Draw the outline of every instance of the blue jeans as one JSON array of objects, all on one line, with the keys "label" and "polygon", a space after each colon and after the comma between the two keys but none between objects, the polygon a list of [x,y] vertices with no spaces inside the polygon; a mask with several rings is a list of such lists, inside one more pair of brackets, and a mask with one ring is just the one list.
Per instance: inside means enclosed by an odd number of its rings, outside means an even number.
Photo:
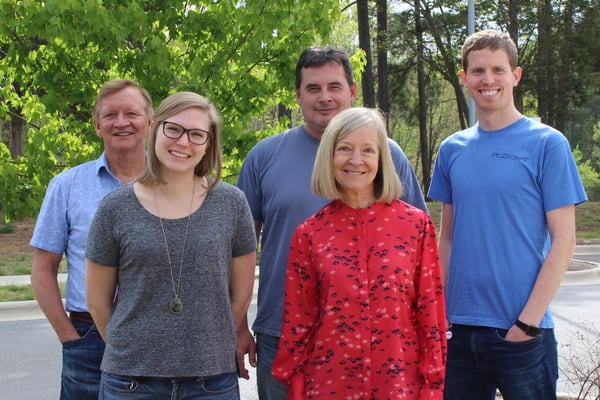
[{"label": "blue jeans", "polygon": [[542,329],[542,334],[523,342],[511,342],[504,340],[507,330],[485,327],[455,325],[451,327],[452,337],[448,342],[448,354],[444,395],[444,400],[494,400],[497,388],[501,393],[504,400],[527,400],[536,399],[551,400],[556,399],[556,384],[558,377],[558,367],[557,344],[553,329]]},{"label": "blue jeans", "polygon": [[256,333],[257,357],[257,383],[259,400],[285,400],[287,396],[287,386],[274,378],[271,373],[272,364],[275,357],[279,342],[279,337],[272,336],[260,333]]},{"label": "blue jeans", "polygon": [[235,372],[222,374],[210,377],[186,378],[129,377],[110,374],[103,372],[99,400],[120,400],[124,399],[147,400],[192,400],[196,399],[209,400],[240,400],[238,378]]},{"label": "blue jeans", "polygon": [[72,323],[81,337],[80,339],[66,342],[62,344],[62,372],[60,400],[97,400],[98,396],[101,375],[100,366],[104,350],[105,344],[95,326],[89,324],[73,321]]}]

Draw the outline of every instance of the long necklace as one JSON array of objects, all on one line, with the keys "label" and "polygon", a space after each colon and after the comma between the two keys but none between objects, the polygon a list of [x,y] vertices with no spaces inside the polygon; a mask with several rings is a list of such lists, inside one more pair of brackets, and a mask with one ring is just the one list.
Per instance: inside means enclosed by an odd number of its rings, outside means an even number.
[{"label": "long necklace", "polygon": [[194,181],[190,206],[190,211],[187,220],[184,237],[182,242],[181,261],[180,259],[179,271],[177,280],[177,284],[175,284],[174,272],[171,260],[168,242],[162,219],[160,213],[156,195],[156,191],[153,186],[153,193],[164,241],[167,253],[170,275],[174,296],[170,303],[170,311],[175,314],[180,314],[183,310],[183,303],[179,297],[182,270],[188,233],[192,212],[196,181],[194,176]]}]

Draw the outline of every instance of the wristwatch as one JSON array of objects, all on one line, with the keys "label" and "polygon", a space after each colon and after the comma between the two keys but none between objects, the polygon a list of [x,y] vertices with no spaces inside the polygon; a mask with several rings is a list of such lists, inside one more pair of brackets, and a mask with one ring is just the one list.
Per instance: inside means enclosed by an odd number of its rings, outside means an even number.
[{"label": "wristwatch", "polygon": [[516,326],[525,332],[528,336],[535,337],[541,334],[541,330],[538,326],[530,325],[526,324],[518,319],[517,319],[515,323]]}]

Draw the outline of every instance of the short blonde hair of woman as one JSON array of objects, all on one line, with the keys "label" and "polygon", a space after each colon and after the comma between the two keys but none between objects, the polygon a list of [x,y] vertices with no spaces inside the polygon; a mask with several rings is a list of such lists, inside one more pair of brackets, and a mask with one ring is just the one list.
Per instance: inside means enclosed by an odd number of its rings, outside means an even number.
[{"label": "short blonde hair of woman", "polygon": [[146,165],[144,169],[137,180],[143,184],[156,185],[160,183],[165,183],[160,176],[159,171],[160,167],[160,163],[156,155],[155,146],[158,134],[162,134],[162,128],[159,127],[166,119],[180,112],[189,108],[197,108],[207,112],[209,119],[209,137],[207,143],[207,148],[204,156],[200,162],[195,166],[195,175],[208,178],[212,175],[212,179],[208,179],[209,183],[208,189],[210,189],[218,183],[221,177],[222,167],[222,154],[220,140],[221,128],[219,115],[214,105],[206,98],[196,93],[192,92],[182,91],[169,96],[163,100],[156,110],[155,117],[152,128],[147,140],[146,150],[147,154]]},{"label": "short blonde hair of woman", "polygon": [[311,181],[311,188],[314,194],[333,200],[342,198],[342,193],[338,184],[335,179],[333,169],[333,157],[336,144],[350,133],[363,128],[372,128],[376,130],[379,144],[379,155],[378,170],[374,180],[374,196],[378,202],[390,202],[399,198],[402,194],[402,185],[398,176],[392,159],[388,142],[387,132],[382,114],[378,110],[361,107],[352,107],[337,114],[330,122],[324,132],[317,153]]}]

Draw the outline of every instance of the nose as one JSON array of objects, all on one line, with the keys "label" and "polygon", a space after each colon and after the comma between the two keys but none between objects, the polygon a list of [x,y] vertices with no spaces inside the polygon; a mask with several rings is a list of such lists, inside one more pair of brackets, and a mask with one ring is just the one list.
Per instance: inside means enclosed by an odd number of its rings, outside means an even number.
[{"label": "nose", "polygon": [[118,126],[125,126],[129,124],[129,120],[127,116],[125,114],[121,113],[119,113],[116,118],[115,121],[115,125]]},{"label": "nose", "polygon": [[355,150],[357,151],[353,151],[349,158],[348,162],[353,165],[358,165],[362,163],[363,161],[359,150]]},{"label": "nose", "polygon": [[486,71],[483,73],[482,80],[484,84],[488,84],[493,83],[494,79],[493,74],[491,71]]},{"label": "nose", "polygon": [[319,97],[319,101],[324,102],[329,102],[333,100],[333,96],[331,94],[329,90],[326,89],[321,91]]},{"label": "nose", "polygon": [[189,132],[184,132],[177,140],[176,138],[176,143],[179,144],[184,144],[183,141],[184,141],[184,139],[186,144],[190,144],[189,139]]}]

